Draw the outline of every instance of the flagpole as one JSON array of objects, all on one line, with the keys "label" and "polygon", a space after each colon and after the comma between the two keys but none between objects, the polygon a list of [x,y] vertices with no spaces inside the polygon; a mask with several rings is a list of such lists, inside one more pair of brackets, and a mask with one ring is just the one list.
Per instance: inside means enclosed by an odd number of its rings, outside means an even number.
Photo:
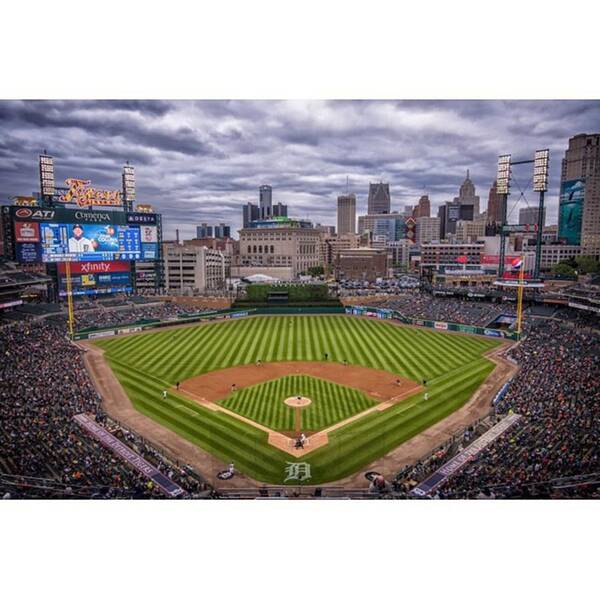
[{"label": "flagpole", "polygon": [[519,280],[517,304],[517,332],[519,339],[521,334],[522,320],[523,288],[524,290],[524,272],[525,262],[523,254],[521,257],[521,266],[519,276]]}]

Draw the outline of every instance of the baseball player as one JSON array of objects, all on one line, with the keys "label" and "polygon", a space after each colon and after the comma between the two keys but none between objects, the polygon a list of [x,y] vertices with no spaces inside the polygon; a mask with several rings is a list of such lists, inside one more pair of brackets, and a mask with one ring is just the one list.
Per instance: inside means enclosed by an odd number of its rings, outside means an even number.
[{"label": "baseball player", "polygon": [[163,390],[162,395],[163,400],[166,400],[167,398],[167,391],[165,390]]}]

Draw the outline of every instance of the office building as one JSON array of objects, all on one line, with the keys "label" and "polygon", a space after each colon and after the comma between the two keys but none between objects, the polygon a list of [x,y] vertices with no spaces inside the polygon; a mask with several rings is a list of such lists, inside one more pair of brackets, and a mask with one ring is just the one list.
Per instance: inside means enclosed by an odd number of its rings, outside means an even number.
[{"label": "office building", "polygon": [[495,180],[490,188],[488,196],[487,215],[487,222],[491,224],[502,224],[502,196],[497,191],[497,181]]},{"label": "office building", "polygon": [[312,227],[309,221],[282,220],[275,220],[252,223],[250,227],[240,230],[239,248],[240,247],[239,259],[235,273],[238,277],[244,277],[255,274],[262,274],[285,280],[291,280],[296,278],[302,273],[306,273],[309,268],[321,265],[321,238],[323,234]]},{"label": "office building", "polygon": [[558,238],[563,243],[582,246],[582,254],[600,257],[600,133],[590,134],[579,134],[569,139],[568,148],[562,161],[561,170],[561,183],[559,203],[559,223]]},{"label": "office building", "polygon": [[460,220],[456,222],[455,237],[456,242],[476,242],[480,237],[484,237],[486,232],[486,224],[485,220],[479,219],[471,221],[465,220]]},{"label": "office building", "polygon": [[390,214],[374,214],[362,215],[358,217],[358,233],[363,234],[368,231],[377,236],[384,236],[387,241],[398,241],[402,239],[410,239],[414,241],[415,237],[415,220],[411,217],[405,217],[399,213],[392,213]]},{"label": "office building", "polygon": [[242,222],[244,228],[249,226],[250,223],[259,219],[260,217],[260,207],[250,202],[249,202],[243,206],[243,217]]},{"label": "office building", "polygon": [[474,216],[474,204],[460,204],[455,201],[452,202],[447,202],[440,206],[438,210],[438,216],[440,220],[440,235],[441,239],[445,239],[450,235],[454,235],[456,232],[456,224],[459,220],[468,221],[472,221]]},{"label": "office building", "polygon": [[421,216],[416,219],[416,243],[418,244],[427,243],[433,241],[440,241],[440,217]]},{"label": "office building", "polygon": [[213,237],[213,227],[207,224],[207,223],[203,223],[199,226],[197,226],[196,231],[196,237],[199,238],[208,238]]},{"label": "office building", "polygon": [[338,234],[352,234],[356,233],[356,194],[338,195],[337,202],[337,228]]},{"label": "office building", "polygon": [[386,249],[368,248],[354,248],[340,251],[335,271],[336,279],[356,280],[367,281],[374,281],[378,278],[382,278],[388,276],[388,253]]},{"label": "office building", "polygon": [[260,219],[268,219],[273,216],[272,211],[272,187],[268,185],[262,185],[259,189],[259,199]]},{"label": "office building", "polygon": [[451,243],[443,242],[439,243],[433,242],[421,245],[421,265],[434,267],[445,266],[451,266],[459,264],[458,257],[467,256],[467,264],[481,264],[481,259],[484,249],[484,241],[479,242],[467,243]]},{"label": "office building", "polygon": [[413,208],[413,212],[412,214],[413,218],[417,219],[420,217],[430,217],[430,201],[428,195],[423,195],[419,200],[418,204]]},{"label": "office building", "polygon": [[323,263],[328,267],[333,267],[337,263],[340,251],[360,247],[360,236],[356,234],[348,233],[331,237],[326,237],[322,238],[322,253]]},{"label": "office building", "polygon": [[372,183],[369,185],[368,206],[367,214],[387,214],[391,212],[391,202],[389,184],[380,182],[381,183]]},{"label": "office building", "polygon": [[389,266],[394,268],[408,270],[410,265],[410,250],[414,247],[414,243],[411,241],[407,239],[393,242],[388,242],[385,247],[390,261]]},{"label": "office building", "polygon": [[272,216],[275,217],[288,217],[288,209],[287,205],[285,205],[279,202],[278,204],[272,205]]},{"label": "office building", "polygon": [[214,226],[214,237],[219,239],[224,238],[231,238],[231,230],[230,226],[223,223]]},{"label": "office building", "polygon": [[222,252],[204,246],[173,244],[165,244],[163,250],[165,288],[168,293],[183,295],[191,295],[195,293],[221,289],[225,286],[226,269],[225,258]]},{"label": "office building", "polygon": [[[533,207],[524,207],[519,210],[519,225],[538,225],[539,207],[535,206]],[[545,226],[546,213],[546,209],[544,206],[543,213],[543,220],[542,225]]]}]

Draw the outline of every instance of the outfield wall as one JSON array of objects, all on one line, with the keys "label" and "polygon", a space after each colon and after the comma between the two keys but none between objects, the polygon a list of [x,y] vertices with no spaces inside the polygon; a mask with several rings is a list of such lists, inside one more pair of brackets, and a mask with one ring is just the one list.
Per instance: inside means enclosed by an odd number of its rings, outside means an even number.
[{"label": "outfield wall", "polygon": [[265,307],[243,310],[232,310],[216,311],[188,316],[181,316],[177,318],[163,321],[156,320],[140,321],[129,324],[122,324],[116,327],[83,330],[75,333],[73,340],[82,340],[95,339],[123,334],[135,333],[153,329],[198,322],[239,318],[248,316],[267,315],[292,315],[341,314],[373,317],[381,319],[391,319],[399,321],[405,324],[432,328],[442,331],[449,331],[480,335],[505,339],[518,340],[520,336],[515,332],[454,323],[409,318],[394,310],[375,307],[357,306],[335,307],[294,307],[278,306],[276,307]]},{"label": "outfield wall", "polygon": [[394,310],[363,306],[347,306],[345,309],[346,314],[374,317],[381,319],[392,319],[397,320],[405,324],[433,328],[442,331],[449,331],[466,333],[513,340],[518,340],[519,336],[516,332],[462,324],[456,323],[411,318],[405,316],[399,312]]}]

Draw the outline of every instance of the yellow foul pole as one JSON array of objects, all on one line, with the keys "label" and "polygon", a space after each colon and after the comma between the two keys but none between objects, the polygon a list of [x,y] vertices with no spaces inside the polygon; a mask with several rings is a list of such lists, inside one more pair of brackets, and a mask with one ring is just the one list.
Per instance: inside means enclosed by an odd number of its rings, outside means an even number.
[{"label": "yellow foul pole", "polygon": [[72,341],[73,337],[73,325],[74,321],[73,308],[72,287],[70,262],[68,260],[65,264],[66,278],[67,297],[68,309],[68,327],[69,337]]},{"label": "yellow foul pole", "polygon": [[525,264],[524,255],[521,258],[521,264],[519,276],[519,282],[517,302],[517,333],[520,338],[521,333],[522,323],[523,296],[524,284],[524,272]]}]

